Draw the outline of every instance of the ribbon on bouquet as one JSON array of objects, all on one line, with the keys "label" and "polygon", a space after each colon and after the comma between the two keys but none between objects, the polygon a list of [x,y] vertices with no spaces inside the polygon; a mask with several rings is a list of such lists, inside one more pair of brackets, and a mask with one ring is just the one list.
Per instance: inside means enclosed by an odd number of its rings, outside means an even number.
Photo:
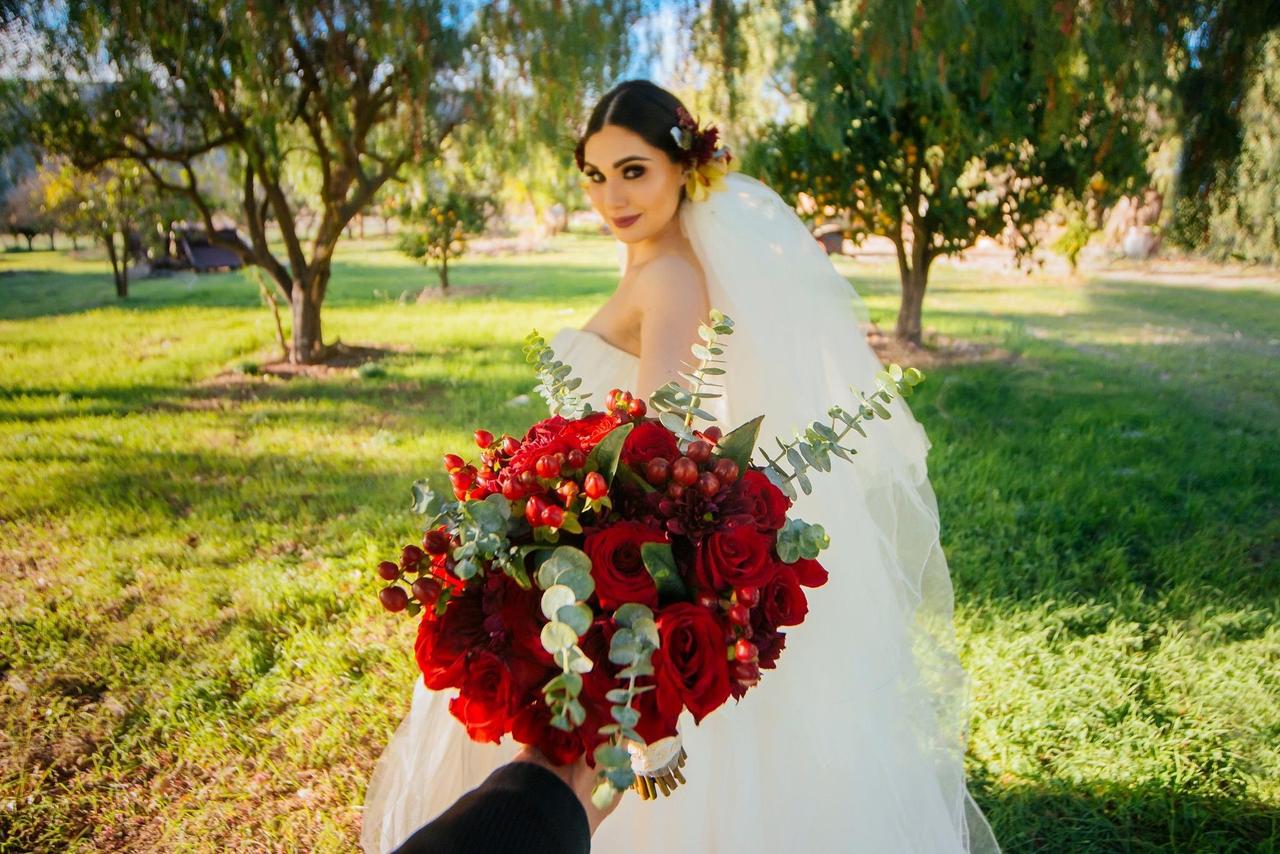
[{"label": "ribbon on bouquet", "polygon": [[668,797],[674,789],[687,782],[681,771],[687,757],[679,734],[672,737],[664,738],[648,745],[627,744],[632,769],[636,776],[633,788],[643,800],[655,799],[659,793]]}]

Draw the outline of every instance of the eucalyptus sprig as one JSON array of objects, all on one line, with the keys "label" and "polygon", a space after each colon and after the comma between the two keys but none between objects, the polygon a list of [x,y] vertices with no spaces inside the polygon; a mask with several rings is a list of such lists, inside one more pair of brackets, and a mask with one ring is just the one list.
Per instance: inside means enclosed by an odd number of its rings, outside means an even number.
[{"label": "eucalyptus sprig", "polygon": [[653,685],[637,687],[637,678],[653,675],[652,655],[660,644],[660,638],[651,608],[637,603],[627,603],[618,608],[613,617],[618,627],[610,643],[609,658],[612,663],[623,667],[616,676],[627,681],[627,686],[610,690],[605,697],[611,704],[611,716],[614,722],[601,727],[599,733],[610,736],[610,741],[599,746],[594,753],[600,779],[592,793],[593,802],[600,808],[604,808],[619,794],[634,784],[635,778],[628,750],[622,745],[628,741],[643,746],[646,742],[635,729],[640,719],[640,713],[631,705],[638,695],[654,689]]},{"label": "eucalyptus sprig", "polygon": [[591,575],[591,560],[583,551],[570,546],[559,546],[541,565],[536,574],[537,585],[544,590],[540,608],[549,621],[541,631],[540,640],[543,647],[562,668],[562,672],[547,683],[543,689],[545,700],[552,714],[551,724],[562,730],[571,731],[585,722],[586,712],[578,698],[582,688],[582,674],[592,671],[594,663],[579,646],[579,641],[592,625],[593,611],[585,602],[594,592],[594,581]]},{"label": "eucalyptus sprig", "polygon": [[862,423],[877,418],[888,419],[892,416],[886,405],[897,397],[907,398],[925,376],[915,368],[904,368],[892,363],[887,369],[876,374],[878,388],[870,395],[854,390],[860,401],[857,411],[852,413],[835,404],[828,411],[830,425],[814,420],[803,433],[787,444],[775,438],[780,453],[775,458],[762,448],[758,452],[767,460],[763,468],[767,477],[789,497],[794,500],[797,494],[793,481],[798,482],[805,495],[812,493],[812,485],[807,474],[811,468],[826,472],[831,470],[831,455],[850,461],[857,450],[840,444],[849,433],[855,431],[865,437],[866,433]]},{"label": "eucalyptus sprig", "polygon": [[659,421],[677,436],[683,445],[695,439],[692,428],[695,418],[713,422],[716,417],[700,407],[705,400],[720,398],[721,394],[706,390],[712,388],[722,388],[720,384],[709,381],[707,377],[724,375],[723,347],[718,342],[719,336],[727,336],[733,333],[733,321],[718,310],[712,309],[709,316],[709,324],[699,324],[698,333],[702,343],[691,346],[691,353],[699,360],[696,366],[683,362],[690,372],[680,371],[678,375],[688,383],[687,388],[672,380],[651,395],[650,404],[659,414]]},{"label": "eucalyptus sprig", "polygon": [[555,354],[547,342],[535,330],[526,335],[524,350],[526,361],[534,366],[540,381],[536,389],[548,404],[552,413],[570,419],[580,418],[592,411],[591,405],[585,401],[587,396],[576,393],[582,382],[581,378],[570,378],[571,367],[555,358]]}]

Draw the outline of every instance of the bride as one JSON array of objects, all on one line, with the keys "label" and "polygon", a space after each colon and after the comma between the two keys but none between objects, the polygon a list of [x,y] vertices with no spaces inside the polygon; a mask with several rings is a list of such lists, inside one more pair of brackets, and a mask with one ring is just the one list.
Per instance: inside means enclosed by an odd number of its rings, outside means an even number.
[{"label": "bride", "polygon": [[[681,719],[688,784],[657,802],[628,795],[593,837],[598,852],[951,852],[999,850],[988,825],[966,790],[963,767],[967,721],[966,680],[954,652],[951,584],[940,542],[936,501],[926,473],[927,438],[904,404],[895,400],[892,420],[872,422],[853,459],[815,476],[813,493],[797,501],[796,515],[827,528],[832,544],[822,557],[831,579],[811,596],[809,618],[788,634],[781,659],[744,698],[709,715],[700,725]],[[551,343],[559,359],[572,366],[598,408],[607,389],[618,387],[646,396],[675,376],[711,307],[735,320],[735,333],[726,340],[724,390],[713,411],[724,429],[765,414],[761,435],[787,438],[837,404],[857,409],[851,388],[872,391],[880,365],[858,325],[867,318],[862,303],[789,207],[763,183],[727,169],[727,151],[716,148],[716,130],[698,129],[675,96],[646,80],[617,85],[596,105],[575,155],[593,206],[625,247],[624,271],[617,290],[582,330],[563,329]],[[410,711],[378,763],[366,799],[362,844],[367,852],[388,851],[515,755],[518,744],[475,744],[447,711],[449,695],[428,691],[417,679]]]}]

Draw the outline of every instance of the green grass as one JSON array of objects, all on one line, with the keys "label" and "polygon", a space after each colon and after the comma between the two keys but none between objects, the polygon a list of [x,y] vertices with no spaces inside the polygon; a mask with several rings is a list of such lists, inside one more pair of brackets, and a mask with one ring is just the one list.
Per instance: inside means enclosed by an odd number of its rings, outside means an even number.
[{"label": "green grass", "polygon": [[[325,339],[390,348],[378,371],[289,380],[233,372],[272,357],[272,326],[250,277],[234,274],[135,281],[128,301],[116,301],[104,263],[47,252],[0,254],[0,843],[0,850],[352,850],[368,772],[409,702],[411,624],[387,618],[376,605],[373,563],[416,532],[406,488],[447,450],[466,448],[474,426],[516,431],[540,414],[537,404],[506,405],[532,385],[518,345],[530,326],[546,332],[583,322],[616,281],[611,243],[568,237],[543,255],[465,260],[452,271],[456,297],[417,305],[411,295],[435,277],[375,240],[340,252],[325,309]],[[993,350],[988,358],[937,365],[912,405],[934,442],[931,467],[957,592],[957,622],[972,683],[971,786],[1008,851],[1266,851],[1280,848],[1280,435],[1280,286],[1247,289],[983,274],[942,267],[926,301],[926,326]],[[840,261],[883,323],[894,313],[896,286],[891,270]]]}]

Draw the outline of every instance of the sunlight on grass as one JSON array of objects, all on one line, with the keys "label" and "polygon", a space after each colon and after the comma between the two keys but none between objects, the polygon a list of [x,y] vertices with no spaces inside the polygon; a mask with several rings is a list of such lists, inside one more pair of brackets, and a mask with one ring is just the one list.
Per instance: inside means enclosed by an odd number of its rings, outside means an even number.
[{"label": "sunlight on grass", "polygon": [[[386,348],[380,377],[361,379],[354,369],[290,381],[244,371],[276,358],[271,319],[248,273],[136,280],[128,300],[116,300],[104,262],[60,252],[0,253],[0,603],[0,850],[352,849],[371,765],[410,701],[412,626],[379,611],[373,565],[416,534],[407,484],[436,470],[440,454],[468,447],[474,427],[517,432],[542,413],[537,403],[510,404],[533,385],[519,349],[524,334],[583,323],[617,281],[612,242],[568,236],[540,255],[469,258],[452,270],[453,296],[414,301],[436,278],[377,239],[343,245],[323,314],[326,340]],[[972,786],[1007,850],[1256,851],[1280,844],[1280,442],[1280,288],[1158,285],[1113,279],[1078,282],[940,266],[926,298],[926,327],[998,355],[935,366],[912,405],[934,442],[931,467],[957,592],[957,622],[973,684]],[[897,275],[890,267],[838,259],[883,328],[896,316]]]}]

